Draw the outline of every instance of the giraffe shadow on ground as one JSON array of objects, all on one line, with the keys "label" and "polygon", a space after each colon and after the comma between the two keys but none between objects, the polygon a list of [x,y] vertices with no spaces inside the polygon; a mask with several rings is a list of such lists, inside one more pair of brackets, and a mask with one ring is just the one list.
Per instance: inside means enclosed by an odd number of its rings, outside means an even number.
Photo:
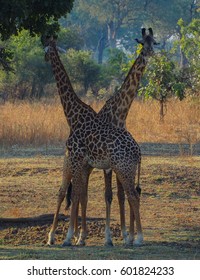
[{"label": "giraffe shadow on ground", "polygon": [[[35,225],[39,225],[51,223],[53,219],[54,215],[55,214],[45,214],[41,215],[32,217],[28,217],[10,218],[0,218],[0,229],[9,227],[13,226],[22,225],[20,226],[24,225],[24,227],[29,226],[32,224]],[[59,221],[68,222],[70,216],[69,215],[59,214]],[[101,221],[105,221],[105,219],[103,218],[91,217],[87,217],[87,221],[90,222]],[[81,220],[81,217],[78,217],[79,220]]]}]

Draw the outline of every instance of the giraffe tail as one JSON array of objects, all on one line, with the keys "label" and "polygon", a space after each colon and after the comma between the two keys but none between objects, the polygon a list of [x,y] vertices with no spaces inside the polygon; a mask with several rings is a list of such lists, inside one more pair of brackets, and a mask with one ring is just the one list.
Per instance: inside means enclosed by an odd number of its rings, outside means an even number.
[{"label": "giraffe tail", "polygon": [[66,205],[65,210],[68,210],[70,208],[71,202],[72,187],[72,182],[70,182],[68,189],[66,193],[66,198],[65,196],[66,201]]},{"label": "giraffe tail", "polygon": [[141,162],[141,158],[138,163],[138,172],[137,183],[136,190],[138,193],[140,197],[141,193],[142,190],[140,186],[140,176]]}]

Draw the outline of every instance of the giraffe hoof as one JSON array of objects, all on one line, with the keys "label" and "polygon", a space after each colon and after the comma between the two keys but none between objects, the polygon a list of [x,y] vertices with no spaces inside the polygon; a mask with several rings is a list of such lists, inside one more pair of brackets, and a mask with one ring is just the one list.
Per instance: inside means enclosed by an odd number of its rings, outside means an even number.
[{"label": "giraffe hoof", "polygon": [[45,244],[50,247],[50,246],[54,245],[54,242],[50,241],[49,241]]},{"label": "giraffe hoof", "polygon": [[113,247],[114,246],[111,240],[110,241],[106,241],[104,244],[104,246],[109,247]]},{"label": "giraffe hoof", "polygon": [[125,248],[129,248],[133,247],[133,241],[127,241],[124,245]]},{"label": "giraffe hoof", "polygon": [[72,246],[71,242],[67,241],[64,241],[62,245],[62,247],[67,247]]},{"label": "giraffe hoof", "polygon": [[136,247],[139,247],[143,245],[143,242],[134,241],[134,244],[132,244]]},{"label": "giraffe hoof", "polygon": [[139,246],[143,245],[143,235],[141,235],[139,234],[137,238],[134,242],[135,247],[136,246]]},{"label": "giraffe hoof", "polygon": [[84,240],[81,240],[77,242],[76,245],[81,246],[85,246],[86,244]]},{"label": "giraffe hoof", "polygon": [[52,246],[50,245],[54,245],[55,241],[54,235],[55,237],[54,233],[52,233],[50,232],[48,236],[48,240],[47,245]]}]

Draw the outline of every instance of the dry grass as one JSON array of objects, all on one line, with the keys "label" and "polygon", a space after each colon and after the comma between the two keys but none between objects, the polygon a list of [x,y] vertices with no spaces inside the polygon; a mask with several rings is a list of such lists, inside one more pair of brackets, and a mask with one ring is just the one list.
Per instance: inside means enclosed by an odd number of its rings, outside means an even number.
[{"label": "dry grass", "polygon": [[25,102],[19,104],[7,103],[5,105],[1,105],[0,140],[0,144],[4,146],[17,145],[46,145],[54,143],[55,144],[66,139],[68,131],[68,126],[64,117],[63,114],[62,108],[59,103],[55,101],[49,104],[45,103],[23,103]]},{"label": "dry grass", "polygon": [[190,102],[186,100],[181,102],[173,100],[167,104],[167,109],[164,121],[164,123],[160,122],[159,110],[160,110],[158,102],[148,102],[144,103],[138,102],[133,102],[127,121],[127,127],[130,132],[136,137],[139,142],[171,143],[197,143],[200,139],[200,106],[196,104],[191,101]]},{"label": "dry grass", "polygon": [[[49,145],[53,144],[64,143],[69,131],[62,109],[59,99],[55,99],[47,102],[23,103],[16,104],[8,103],[0,107],[1,112],[0,131],[0,146],[25,145]],[[144,102],[134,101],[127,119],[127,127],[137,141],[141,142],[170,143],[186,143],[191,145],[200,141],[200,104],[191,101],[185,100],[181,102],[173,100],[167,104],[167,111],[164,124],[159,122],[159,106],[158,102]],[[103,105],[103,103],[95,103],[91,105],[97,112]]]}]

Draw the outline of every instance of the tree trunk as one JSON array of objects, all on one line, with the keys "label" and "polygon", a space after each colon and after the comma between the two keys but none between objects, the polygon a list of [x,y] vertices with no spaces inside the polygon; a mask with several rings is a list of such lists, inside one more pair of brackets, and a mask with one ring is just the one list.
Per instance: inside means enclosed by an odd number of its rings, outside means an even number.
[{"label": "tree trunk", "polygon": [[106,46],[106,39],[104,33],[103,35],[103,31],[99,40],[97,48],[98,50],[98,63],[101,64],[102,64],[103,60],[103,52]]},{"label": "tree trunk", "polygon": [[108,32],[108,39],[109,47],[112,48],[116,48],[116,29],[113,21],[112,20],[107,24]]},{"label": "tree trunk", "polygon": [[31,98],[31,99],[35,97],[36,93],[36,82],[34,78],[33,77],[32,84],[32,85],[30,93],[29,98]]},{"label": "tree trunk", "polygon": [[164,101],[162,98],[160,101],[160,122],[163,123],[164,123],[164,114],[165,116],[164,111]]},{"label": "tree trunk", "polygon": [[188,65],[188,61],[181,47],[180,48],[180,69],[183,69],[187,67]]}]

